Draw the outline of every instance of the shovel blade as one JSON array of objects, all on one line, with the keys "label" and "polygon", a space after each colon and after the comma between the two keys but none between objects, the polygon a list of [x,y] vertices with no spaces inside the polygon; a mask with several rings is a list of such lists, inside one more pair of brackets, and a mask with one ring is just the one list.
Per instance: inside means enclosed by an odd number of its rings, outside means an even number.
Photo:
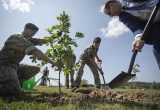
[{"label": "shovel blade", "polygon": [[112,89],[116,88],[123,84],[127,82],[131,79],[137,75],[133,74],[126,73],[122,71],[121,73],[110,82],[109,83],[109,87]]}]

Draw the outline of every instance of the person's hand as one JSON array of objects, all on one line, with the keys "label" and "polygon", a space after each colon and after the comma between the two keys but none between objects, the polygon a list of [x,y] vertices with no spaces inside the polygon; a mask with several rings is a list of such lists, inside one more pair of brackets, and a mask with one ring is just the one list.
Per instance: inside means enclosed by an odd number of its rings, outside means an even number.
[{"label": "person's hand", "polygon": [[54,62],[52,63],[52,67],[56,67],[55,66],[59,68],[62,68],[63,66],[62,62],[58,61],[59,62]]},{"label": "person's hand", "polygon": [[[60,61],[56,62],[55,62],[54,66],[55,66],[54,70],[57,71],[61,71],[63,67],[63,63]],[[52,67],[53,67],[53,66],[52,65]]]},{"label": "person's hand", "polygon": [[135,50],[139,50],[137,51],[141,52],[141,48],[142,49],[144,45],[144,41],[140,39],[142,38],[139,36],[138,38],[137,36],[133,42],[132,47],[132,52],[135,52]]},{"label": "person's hand", "polygon": [[44,38],[42,41],[42,44],[46,44],[47,42]]},{"label": "person's hand", "polygon": [[40,46],[47,43],[47,41],[43,39],[39,39],[39,44]]}]

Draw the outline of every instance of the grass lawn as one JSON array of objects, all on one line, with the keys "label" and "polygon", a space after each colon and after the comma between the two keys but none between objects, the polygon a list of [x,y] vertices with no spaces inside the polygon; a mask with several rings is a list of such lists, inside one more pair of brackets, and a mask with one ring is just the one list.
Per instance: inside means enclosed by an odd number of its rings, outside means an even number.
[{"label": "grass lawn", "polygon": [[71,92],[71,90],[63,88],[62,89],[62,93],[59,93],[58,87],[35,87],[34,90],[26,92],[25,96],[19,99],[9,98],[0,98],[0,110],[160,110],[160,91],[158,90],[148,90],[128,89],[120,89],[106,90],[108,91],[103,90],[99,90],[92,88],[81,88],[75,91],[76,92]]}]

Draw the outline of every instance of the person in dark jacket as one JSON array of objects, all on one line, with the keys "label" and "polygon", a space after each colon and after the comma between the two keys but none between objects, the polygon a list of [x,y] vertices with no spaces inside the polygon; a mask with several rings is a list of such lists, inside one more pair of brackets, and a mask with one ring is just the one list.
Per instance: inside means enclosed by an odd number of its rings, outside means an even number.
[{"label": "person in dark jacket", "polygon": [[159,32],[160,26],[160,10],[158,10],[158,12],[154,20],[150,29],[151,30],[147,32],[147,35],[145,41],[142,41],[141,39],[144,28],[151,14],[154,7],[155,6],[156,6],[159,1],[160,0],[108,0],[105,5],[104,9],[104,13],[112,17],[114,16],[118,16],[120,21],[125,25],[134,33],[135,39],[133,42],[132,47],[132,52],[134,52],[136,50],[142,51],[141,50],[143,47],[144,43],[151,45],[153,45],[153,52],[158,64],[160,70],[160,30]]}]

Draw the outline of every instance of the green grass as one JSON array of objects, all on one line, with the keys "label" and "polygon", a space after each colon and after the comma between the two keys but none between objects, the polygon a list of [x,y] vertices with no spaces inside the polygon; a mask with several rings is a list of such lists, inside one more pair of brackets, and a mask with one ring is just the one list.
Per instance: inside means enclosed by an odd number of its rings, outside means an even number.
[{"label": "green grass", "polygon": [[[146,95],[155,96],[159,97],[157,98],[159,99],[153,102],[153,100],[147,100],[147,104],[145,101],[140,102],[132,101],[112,100],[107,99],[102,97],[90,97],[89,95],[77,93],[73,93],[68,89],[62,88],[62,92],[60,95],[57,87],[36,87],[33,91],[27,92],[26,91],[26,96],[20,99],[8,98],[0,98],[0,110],[160,110],[160,91],[156,90],[137,90],[127,89],[129,90],[123,89],[118,89],[110,90],[112,94],[113,93],[117,92],[122,93],[127,93],[131,94],[138,93],[142,93]],[[85,89],[86,91],[86,88],[84,88],[81,90]]]}]

